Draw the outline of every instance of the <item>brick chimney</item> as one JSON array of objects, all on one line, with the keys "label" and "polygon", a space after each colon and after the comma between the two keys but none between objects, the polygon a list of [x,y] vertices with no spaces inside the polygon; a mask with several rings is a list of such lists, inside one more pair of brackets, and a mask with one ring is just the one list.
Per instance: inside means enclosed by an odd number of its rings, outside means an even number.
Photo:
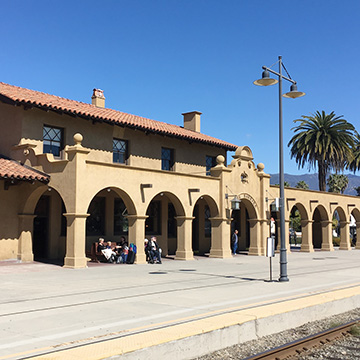
[{"label": "brick chimney", "polygon": [[91,98],[92,100],[92,104],[96,106],[101,108],[105,108],[105,102],[104,91],[100,89],[93,89],[93,94]]},{"label": "brick chimney", "polygon": [[202,113],[197,111],[193,111],[191,112],[183,113],[184,121],[184,128],[190,130],[197,132],[200,132],[200,116]]}]

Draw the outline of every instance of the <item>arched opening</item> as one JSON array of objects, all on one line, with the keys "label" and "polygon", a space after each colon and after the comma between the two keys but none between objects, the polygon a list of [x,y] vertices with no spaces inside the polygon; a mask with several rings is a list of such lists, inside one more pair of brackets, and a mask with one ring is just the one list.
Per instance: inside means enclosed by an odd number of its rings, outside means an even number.
[{"label": "arched opening", "polygon": [[66,217],[62,214],[66,213],[65,205],[59,193],[54,188],[48,188],[40,197],[35,207],[34,213],[33,228],[32,247],[35,262],[36,261],[61,264],[62,266],[66,251],[66,228],[67,224]]},{"label": "arched opening", "polygon": [[172,256],[176,254],[178,233],[177,228],[177,216],[184,216],[184,210],[178,198],[174,195],[168,192],[161,192],[152,199],[147,209],[146,213],[147,217],[145,221],[145,236],[148,238],[152,236],[156,236],[159,246],[162,250],[162,256]]},{"label": "arched opening", "polygon": [[98,192],[93,198],[89,205],[87,212],[89,215],[86,220],[86,251],[88,255],[91,251],[91,247],[94,242],[98,241],[98,237],[102,237],[106,241],[119,242],[123,235],[128,243],[132,241],[129,238],[129,224],[127,216],[136,214],[135,208],[133,203],[129,196],[123,191],[117,188],[109,187]]},{"label": "arched opening", "polygon": [[350,229],[348,225],[350,218],[347,217],[344,210],[340,207],[337,207],[333,213],[332,221],[333,231],[333,245],[342,248],[342,244],[346,246],[344,247],[346,248],[351,245],[349,243],[350,237]]},{"label": "arched opening", "polygon": [[355,208],[351,213],[350,224],[350,237],[352,246],[355,246],[357,249],[359,245],[359,242],[357,242],[357,234],[358,234],[360,230],[358,229],[360,226],[360,213],[359,209]]},{"label": "arched opening", "polygon": [[[240,210],[232,210],[231,216],[232,220],[231,225],[231,234],[233,234],[235,230],[238,230],[238,252],[248,252],[251,245],[251,239],[257,237],[255,233],[253,235],[252,232],[256,230],[251,225],[251,220],[257,219],[256,212],[253,205],[249,200],[245,198],[241,198],[240,206]],[[231,238],[230,240],[230,247],[231,245]]]},{"label": "arched opening", "polygon": [[322,223],[320,222],[328,220],[328,216],[326,211],[324,207],[320,205],[314,210],[312,220],[313,220],[312,229],[312,242],[314,249],[321,249],[323,241]]},{"label": "arched opening", "polygon": [[290,248],[297,249],[301,246],[303,236],[302,221],[308,219],[307,213],[303,205],[297,202],[291,209],[289,217],[289,240]]},{"label": "arched opening", "polygon": [[193,214],[194,218],[192,224],[192,249],[195,255],[209,255],[212,244],[212,229],[211,218],[218,216],[218,211],[217,206],[215,202],[211,197],[207,196],[201,196],[197,201],[194,207]]}]

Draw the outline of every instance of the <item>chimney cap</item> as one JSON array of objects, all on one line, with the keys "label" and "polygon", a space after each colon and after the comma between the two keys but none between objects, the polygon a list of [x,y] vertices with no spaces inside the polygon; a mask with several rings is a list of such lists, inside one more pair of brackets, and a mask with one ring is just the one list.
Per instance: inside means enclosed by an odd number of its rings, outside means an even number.
[{"label": "chimney cap", "polygon": [[202,113],[203,112],[195,111],[192,111],[188,112],[182,113],[182,115],[192,114],[196,114],[201,115]]},{"label": "chimney cap", "polygon": [[93,95],[91,96],[96,97],[100,97],[105,98],[104,95],[104,90],[96,88],[93,89]]}]

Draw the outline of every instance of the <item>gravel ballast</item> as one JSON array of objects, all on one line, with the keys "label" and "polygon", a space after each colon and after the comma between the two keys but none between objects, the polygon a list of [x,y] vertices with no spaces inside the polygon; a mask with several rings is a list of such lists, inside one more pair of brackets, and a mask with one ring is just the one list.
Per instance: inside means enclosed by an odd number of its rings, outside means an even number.
[{"label": "gravel ballast", "polygon": [[[220,350],[207,355],[195,358],[197,360],[206,360],[243,359],[285,344],[334,327],[360,318],[360,307],[351,311],[317,321],[307,323],[297,328],[287,330],[282,332],[257,339]],[[350,335],[331,343],[325,345],[318,349],[310,350],[299,355],[296,359],[307,360],[330,359],[352,360],[360,357],[360,337]]]}]

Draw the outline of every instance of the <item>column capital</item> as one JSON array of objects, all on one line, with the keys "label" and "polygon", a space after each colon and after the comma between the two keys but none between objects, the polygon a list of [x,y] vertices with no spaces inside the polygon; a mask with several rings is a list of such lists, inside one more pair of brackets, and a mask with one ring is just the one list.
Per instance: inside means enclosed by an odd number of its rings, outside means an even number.
[{"label": "column capital", "polygon": [[301,226],[305,226],[309,224],[311,224],[315,221],[312,220],[306,219],[305,220],[301,220]]},{"label": "column capital", "polygon": [[67,218],[88,218],[86,217],[90,216],[90,214],[72,213],[64,213],[63,215]]},{"label": "column capital", "polygon": [[350,221],[343,220],[345,221],[341,221],[338,223],[342,226],[347,226],[345,225],[350,224]]},{"label": "column capital", "polygon": [[130,220],[130,219],[133,220],[145,220],[150,216],[146,215],[126,215],[125,217]]},{"label": "column capital", "polygon": [[196,218],[192,216],[176,216],[175,219],[178,220],[185,220],[183,221],[188,220],[192,220]]},{"label": "column capital", "polygon": [[325,226],[326,225],[332,224],[332,221],[330,220],[324,220],[320,221],[321,224]]}]

